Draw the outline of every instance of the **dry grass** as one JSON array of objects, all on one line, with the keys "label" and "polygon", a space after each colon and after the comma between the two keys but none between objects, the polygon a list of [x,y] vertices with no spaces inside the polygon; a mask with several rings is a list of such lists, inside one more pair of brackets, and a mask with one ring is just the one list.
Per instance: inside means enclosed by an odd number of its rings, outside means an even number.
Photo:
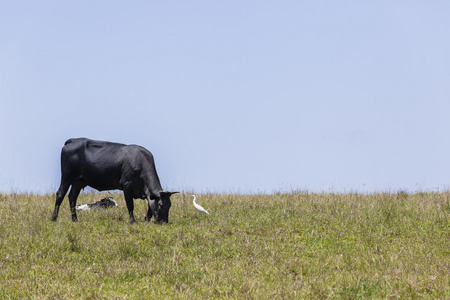
[{"label": "dry grass", "polygon": [[[142,222],[129,226],[126,208],[122,195],[114,195],[120,207],[102,211],[80,212],[78,224],[71,222],[67,198],[63,203],[58,221],[53,223],[50,218],[54,203],[54,195],[0,194],[0,298],[5,299],[149,299],[154,297],[174,299],[225,298],[268,299],[279,298],[341,298],[345,299],[366,298],[450,298],[450,193],[426,193],[408,194],[402,192],[391,194],[318,194],[300,193],[265,195],[198,195],[198,202],[210,212],[210,216],[201,214],[194,209],[189,195],[174,195],[169,224],[159,225],[142,221],[146,211],[146,203],[136,199],[136,218]],[[81,194],[78,203],[88,203],[100,200],[105,194]]]}]

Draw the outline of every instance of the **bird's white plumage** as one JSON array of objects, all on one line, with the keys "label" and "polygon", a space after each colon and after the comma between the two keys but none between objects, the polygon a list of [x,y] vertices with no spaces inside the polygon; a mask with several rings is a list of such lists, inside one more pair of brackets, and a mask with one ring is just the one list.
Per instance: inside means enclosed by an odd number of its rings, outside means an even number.
[{"label": "bird's white plumage", "polygon": [[196,197],[197,196],[193,195],[192,194],[194,207],[198,210],[207,214],[209,214],[204,208],[196,203]]}]

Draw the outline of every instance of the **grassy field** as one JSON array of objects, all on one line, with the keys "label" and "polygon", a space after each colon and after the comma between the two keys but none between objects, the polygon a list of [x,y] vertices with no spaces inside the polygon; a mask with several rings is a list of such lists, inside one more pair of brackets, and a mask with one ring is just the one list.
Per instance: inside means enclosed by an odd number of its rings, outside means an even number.
[{"label": "grassy field", "polygon": [[[155,297],[169,299],[229,298],[248,299],[340,298],[344,299],[373,298],[419,298],[450,299],[450,193],[425,193],[407,194],[403,192],[367,195],[355,194],[315,194],[299,193],[264,195],[221,195],[209,194],[197,195],[197,202],[207,209],[212,215],[201,214],[193,208],[190,195],[182,194],[172,196],[173,202],[168,225],[142,222],[147,209],[145,201],[136,200],[135,215],[140,222],[129,226],[125,203],[121,194],[113,195],[120,207],[100,211],[79,212],[79,222],[71,223],[68,200],[64,200],[57,223],[50,220],[54,204],[54,195],[0,194],[0,299],[150,299]],[[106,196],[104,193],[81,194],[77,204],[94,202]]]}]

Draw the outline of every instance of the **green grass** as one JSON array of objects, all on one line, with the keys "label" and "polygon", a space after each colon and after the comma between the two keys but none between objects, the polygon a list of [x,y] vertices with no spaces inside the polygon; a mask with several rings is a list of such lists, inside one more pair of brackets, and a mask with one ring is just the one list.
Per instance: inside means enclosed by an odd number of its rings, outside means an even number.
[{"label": "green grass", "polygon": [[[170,224],[161,225],[142,221],[147,209],[145,201],[136,200],[135,216],[140,222],[129,226],[125,203],[121,194],[113,195],[120,207],[101,211],[79,212],[77,224],[71,221],[68,200],[64,200],[57,222],[50,222],[54,204],[54,195],[0,194],[0,299],[150,299],[155,297],[173,299],[223,298],[246,299],[310,298],[315,299],[419,298],[450,299],[450,193],[385,193],[369,195],[355,194],[313,194],[299,193],[264,195],[224,195],[208,194],[198,195],[198,203],[205,207],[212,215],[204,215],[194,209],[189,194],[172,195],[173,204],[169,217]],[[78,203],[90,203],[103,198],[104,194],[81,194]]]}]

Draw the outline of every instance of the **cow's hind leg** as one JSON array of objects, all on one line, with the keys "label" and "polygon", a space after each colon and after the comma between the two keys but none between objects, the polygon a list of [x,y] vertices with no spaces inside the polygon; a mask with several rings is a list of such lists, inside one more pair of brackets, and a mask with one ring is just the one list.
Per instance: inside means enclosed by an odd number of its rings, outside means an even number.
[{"label": "cow's hind leg", "polygon": [[56,193],[56,197],[55,206],[52,217],[52,221],[56,221],[58,216],[60,206],[70,186],[70,183],[66,182],[61,182],[60,186],[57,192]]},{"label": "cow's hind leg", "polygon": [[136,222],[135,220],[133,210],[134,212],[134,203],[133,196],[132,192],[127,189],[124,189],[124,195],[127,207],[129,214],[129,223],[131,224]]},{"label": "cow's hind leg", "polygon": [[68,196],[69,200],[70,208],[72,217],[72,221],[76,222],[77,220],[76,207],[76,202],[80,192],[83,187],[83,186],[73,184],[71,188]]}]

